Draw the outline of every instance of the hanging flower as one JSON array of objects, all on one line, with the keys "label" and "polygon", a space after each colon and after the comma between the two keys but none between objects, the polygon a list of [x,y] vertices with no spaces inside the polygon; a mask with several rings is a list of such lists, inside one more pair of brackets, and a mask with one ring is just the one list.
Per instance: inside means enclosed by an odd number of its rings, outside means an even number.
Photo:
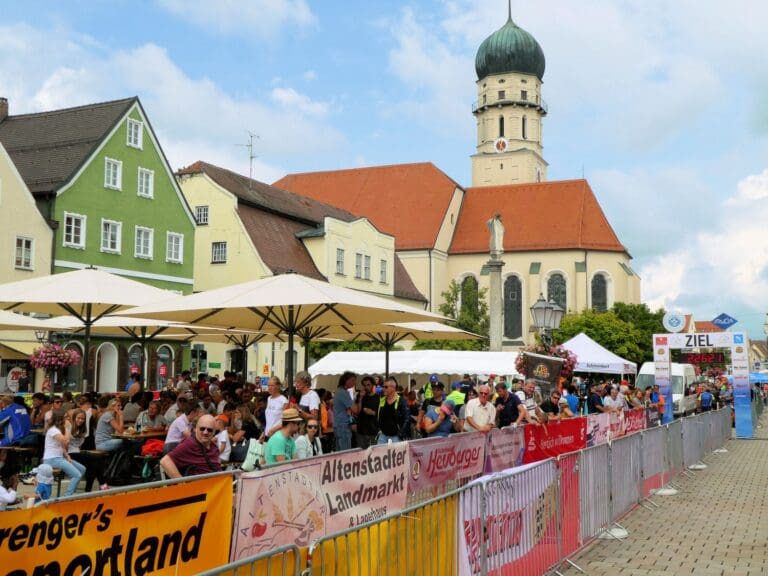
[{"label": "hanging flower", "polygon": [[32,366],[36,368],[42,368],[55,370],[73,365],[79,364],[81,360],[81,355],[76,349],[69,349],[57,344],[49,344],[35,349],[29,359]]},{"label": "hanging flower", "polygon": [[520,349],[516,362],[516,369],[521,375],[526,375],[526,365],[524,353],[527,352],[565,359],[560,372],[561,377],[568,378],[572,375],[577,363],[577,356],[572,352],[559,345],[546,347],[544,344],[539,343],[534,345],[528,346]]}]

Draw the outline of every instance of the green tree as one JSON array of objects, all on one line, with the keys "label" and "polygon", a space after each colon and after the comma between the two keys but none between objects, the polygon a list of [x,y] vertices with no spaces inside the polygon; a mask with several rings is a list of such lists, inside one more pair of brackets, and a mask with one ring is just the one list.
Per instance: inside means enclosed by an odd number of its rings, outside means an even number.
[{"label": "green tree", "polygon": [[666,332],[663,326],[662,321],[665,311],[662,307],[653,313],[646,304],[638,304],[616,303],[611,310],[617,317],[625,322],[632,324],[639,333],[639,339],[637,343],[643,354],[641,362],[649,361],[653,361],[653,347],[652,338],[653,334]]},{"label": "green tree", "polygon": [[425,340],[419,341],[414,345],[414,349],[482,350],[487,350],[488,346],[489,319],[486,288],[479,289],[476,280],[470,276],[465,279],[460,286],[455,280],[451,281],[446,291],[441,294],[443,300],[438,309],[441,314],[454,320],[456,327],[483,336],[483,340],[463,341],[439,340]]},{"label": "green tree", "polygon": [[613,311],[599,312],[589,309],[577,314],[569,314],[563,317],[559,330],[554,333],[555,344],[561,344],[578,334],[582,332],[607,349],[620,356],[633,362],[639,363],[643,362],[643,352],[638,344],[641,338],[641,333],[634,325],[619,318]]}]

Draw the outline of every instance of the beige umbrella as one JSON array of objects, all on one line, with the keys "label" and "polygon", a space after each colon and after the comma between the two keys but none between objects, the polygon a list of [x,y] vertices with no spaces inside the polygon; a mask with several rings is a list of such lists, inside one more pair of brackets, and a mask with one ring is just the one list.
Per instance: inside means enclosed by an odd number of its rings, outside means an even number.
[{"label": "beige umbrella", "polygon": [[43,320],[12,312],[0,310],[0,330],[27,330],[44,331],[55,330],[57,326],[50,320]]},{"label": "beige umbrella", "polygon": [[370,325],[395,322],[442,320],[441,316],[366,293],[334,285],[295,274],[285,274],[206,291],[166,302],[143,306],[119,313],[126,315],[174,320],[192,324],[202,323],[207,325],[285,334],[288,341],[288,375],[290,386],[293,380],[293,337],[302,330],[310,327]]},{"label": "beige umbrella", "polygon": [[431,321],[423,322],[390,323],[377,326],[359,326],[351,328],[345,326],[331,327],[324,331],[314,334],[313,338],[321,337],[331,339],[354,341],[372,341],[381,344],[385,350],[385,375],[389,376],[389,353],[393,346],[399,342],[406,340],[481,340],[482,336],[440,323]]},{"label": "beige umbrella", "polygon": [[0,285],[0,308],[5,310],[24,311],[57,315],[68,314],[74,316],[84,329],[86,356],[90,346],[90,334],[93,323],[103,316],[131,306],[137,306],[178,297],[176,293],[114,275],[91,267],[75,271],[24,280]]}]

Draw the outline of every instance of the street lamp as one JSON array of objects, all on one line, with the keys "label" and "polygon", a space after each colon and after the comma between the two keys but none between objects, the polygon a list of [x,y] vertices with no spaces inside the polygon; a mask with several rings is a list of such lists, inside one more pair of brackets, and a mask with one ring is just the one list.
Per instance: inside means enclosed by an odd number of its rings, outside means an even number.
[{"label": "street lamp", "polygon": [[552,331],[559,329],[562,318],[565,310],[553,301],[546,301],[541,292],[539,298],[530,309],[532,315],[534,328],[539,332],[542,343],[548,347],[552,344]]},{"label": "street lamp", "polygon": [[40,344],[44,344],[47,342],[48,338],[47,339],[48,331],[46,330],[35,330],[35,336],[38,341]]}]

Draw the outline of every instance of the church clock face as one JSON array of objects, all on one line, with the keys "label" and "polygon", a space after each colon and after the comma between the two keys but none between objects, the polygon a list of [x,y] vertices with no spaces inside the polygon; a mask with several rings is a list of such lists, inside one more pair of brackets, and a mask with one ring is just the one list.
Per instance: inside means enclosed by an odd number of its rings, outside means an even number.
[{"label": "church clock face", "polygon": [[508,146],[508,142],[505,138],[501,137],[495,141],[494,146],[496,153],[502,153],[507,151]]}]

